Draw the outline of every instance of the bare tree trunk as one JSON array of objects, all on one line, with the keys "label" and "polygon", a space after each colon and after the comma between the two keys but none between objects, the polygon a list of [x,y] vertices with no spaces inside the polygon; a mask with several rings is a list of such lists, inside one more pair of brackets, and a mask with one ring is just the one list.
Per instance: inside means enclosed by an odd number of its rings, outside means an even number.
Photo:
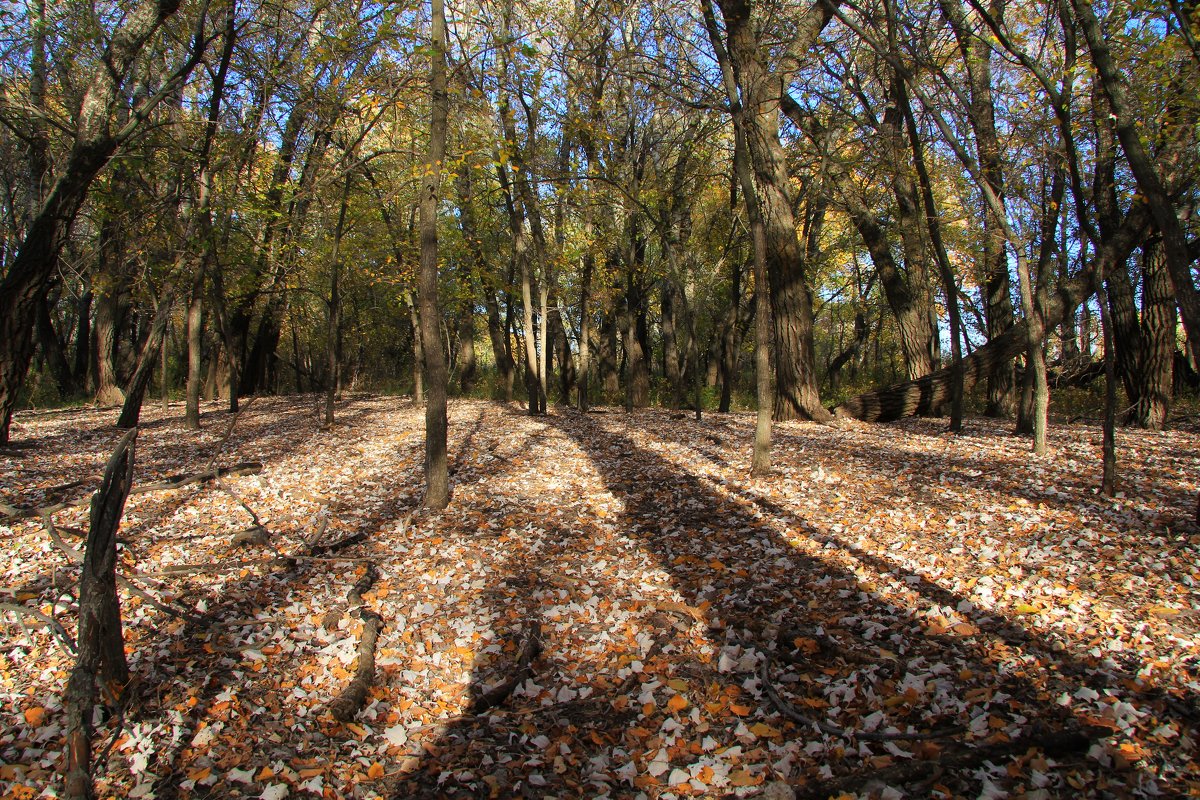
[{"label": "bare tree trunk", "polygon": [[[836,409],[836,413],[866,421],[890,421],[937,407],[948,399],[952,381],[953,367],[947,367],[916,380],[904,382],[888,388],[868,392],[846,401]],[[1067,283],[1056,293],[1047,298],[1041,316],[1049,323],[1059,321],[1065,308],[1074,308],[1095,293],[1099,276],[1106,274],[1112,263],[1124,263],[1142,237],[1150,220],[1145,207],[1134,206],[1113,236],[1100,245],[1092,265]],[[985,379],[998,368],[1010,362],[1028,347],[1027,327],[1031,320],[1022,320],[972,352],[961,364],[963,391],[967,392],[979,381]]]},{"label": "bare tree trunk", "polygon": [[109,702],[119,698],[129,679],[116,583],[116,534],[132,482],[134,462],[134,442],[138,431],[134,429],[123,436],[109,459],[101,487],[92,500],[90,522],[79,584],[78,655],[64,692],[66,755],[64,763],[64,795],[75,800],[93,797],[91,773],[91,722],[99,684]]},{"label": "bare tree trunk", "polygon": [[168,322],[168,328],[165,332],[161,342],[160,388],[161,396],[161,409],[164,415],[168,410],[169,403],[168,362],[168,352],[170,340],[169,320]]},{"label": "bare tree trunk", "polygon": [[[1191,148],[1172,147],[1155,161],[1142,141],[1141,123],[1130,97],[1126,79],[1117,66],[1091,4],[1077,0],[1072,0],[1072,6],[1088,44],[1100,83],[1112,109],[1118,139],[1125,154],[1141,195],[1149,206],[1155,225],[1162,237],[1165,265],[1171,279],[1193,359],[1198,361],[1197,350],[1200,346],[1200,296],[1193,280],[1186,236],[1180,223],[1178,213],[1159,170],[1160,164],[1168,170],[1177,168]],[[1190,102],[1187,107],[1170,107],[1170,128],[1178,136],[1185,136],[1194,125],[1198,113]]]},{"label": "bare tree trunk", "polygon": [[335,422],[335,403],[338,390],[340,361],[339,345],[342,300],[340,290],[341,254],[341,246],[351,187],[351,178],[349,172],[345,177],[344,188],[333,238],[331,260],[330,298],[327,309],[326,354],[325,426],[332,426]]},{"label": "bare tree trunk", "polygon": [[1098,287],[1104,348],[1105,382],[1105,395],[1102,454],[1102,482],[1101,491],[1105,496],[1112,497],[1116,494],[1117,472],[1115,437],[1116,423],[1117,383],[1114,341],[1114,333],[1110,323],[1104,286]]},{"label": "bare tree trunk", "polygon": [[[585,413],[589,407],[589,351],[591,331],[591,322],[590,293],[595,259],[590,249],[584,254],[580,292],[580,328],[579,351],[579,370],[577,382],[577,409]],[[590,217],[585,222],[585,236],[590,243],[592,228]]]},{"label": "bare tree trunk", "polygon": [[119,287],[112,291],[102,292],[99,299],[94,328],[95,363],[96,369],[96,403],[102,406],[115,406],[124,402],[125,394],[120,388],[115,359],[116,350],[119,344],[119,329],[127,290],[123,287]]},{"label": "bare tree trunk", "polygon": [[187,313],[187,350],[188,366],[186,392],[185,427],[195,430],[200,429],[200,404],[203,336],[203,270],[197,270],[193,285]]},{"label": "bare tree trunk", "polygon": [[1143,244],[1142,272],[1143,276],[1141,329],[1138,365],[1140,391],[1130,420],[1139,427],[1152,430],[1162,430],[1167,423],[1173,391],[1173,371],[1177,322],[1175,299],[1169,274],[1166,268],[1164,251],[1161,239],[1155,238]]},{"label": "bare tree trunk", "polygon": [[[731,104],[736,104],[742,117],[746,147],[755,179],[755,194],[764,226],[776,362],[775,420],[785,420],[800,417],[822,422],[830,420],[830,413],[821,405],[817,381],[813,340],[813,306],[788,187],[790,180],[778,129],[779,77],[770,74],[762,63],[761,45],[754,30],[749,3],[744,0],[719,0],[728,40],[726,60],[731,65],[725,87]],[[830,18],[826,2],[809,6],[797,26],[802,32],[797,41],[813,42]],[[721,38],[714,24],[708,27],[715,47]]]},{"label": "bare tree trunk", "polygon": [[425,467],[426,491],[424,505],[431,509],[444,509],[450,500],[447,451],[447,375],[439,328],[441,316],[438,300],[438,263],[437,208],[442,162],[444,157],[449,103],[446,68],[446,24],[443,0],[431,0],[431,30],[432,46],[430,79],[432,107],[429,150],[420,197],[420,271],[419,275],[420,329],[426,369],[429,377],[429,391],[426,406]]},{"label": "bare tree trunk", "polygon": [[132,429],[138,425],[145,394],[154,368],[154,361],[160,347],[164,344],[170,319],[171,309],[175,299],[174,277],[172,275],[162,290],[156,311],[150,326],[150,332],[142,346],[134,373],[129,382],[125,398],[117,424],[118,429]]},{"label": "bare tree trunk", "polygon": [[425,402],[424,391],[425,358],[422,337],[422,328],[418,309],[410,294],[406,293],[406,302],[408,306],[413,339],[413,404],[421,405]]}]

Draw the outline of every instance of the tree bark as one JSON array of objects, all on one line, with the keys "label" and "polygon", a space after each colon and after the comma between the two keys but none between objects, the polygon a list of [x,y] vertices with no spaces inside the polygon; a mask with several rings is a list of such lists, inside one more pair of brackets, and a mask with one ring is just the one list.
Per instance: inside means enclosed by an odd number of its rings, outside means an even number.
[{"label": "tree bark", "polygon": [[426,491],[424,505],[431,509],[444,509],[450,500],[447,452],[447,374],[439,327],[441,317],[438,299],[438,262],[437,207],[442,163],[444,159],[449,101],[446,62],[446,24],[443,0],[431,0],[431,32],[432,46],[430,75],[431,95],[431,118],[429,150],[420,196],[420,270],[419,275],[420,331],[429,383],[426,405],[425,466]]},{"label": "tree bark", "polygon": [[[893,421],[909,415],[927,413],[948,400],[954,378],[954,364],[914,381],[908,381],[883,389],[868,392],[846,401],[835,409],[835,414],[873,422]],[[1112,237],[1101,245],[1092,264],[1077,276],[1063,285],[1058,292],[1046,298],[1041,314],[1047,325],[1060,321],[1065,309],[1074,309],[1095,293],[1099,276],[1106,274],[1113,263],[1124,263],[1142,238],[1150,220],[1148,212],[1144,207],[1134,206]],[[1029,347],[1027,327],[1032,321],[1023,319],[967,356],[960,366],[964,393],[999,369]]]},{"label": "tree bark", "polygon": [[325,425],[332,426],[335,422],[335,403],[338,390],[340,361],[339,342],[340,336],[342,301],[340,284],[341,262],[341,246],[351,187],[351,178],[349,172],[345,177],[344,187],[333,237],[331,260],[330,296],[327,309],[326,350]]},{"label": "tree bark", "polygon": [[[756,199],[764,226],[766,264],[770,293],[776,368],[774,419],[781,421],[799,417],[826,422],[831,416],[820,404],[813,340],[813,304],[788,187],[790,183],[785,154],[779,137],[780,77],[771,75],[762,62],[763,48],[752,23],[750,4],[745,0],[718,0],[725,22],[728,55],[736,86],[726,88],[731,103],[740,103],[748,155],[755,178]],[[829,2],[818,2],[809,7],[798,22],[798,39],[811,45],[830,18]]]},{"label": "tree bark", "polygon": [[66,757],[64,761],[64,795],[77,800],[93,797],[91,774],[91,721],[99,683],[109,701],[119,698],[129,678],[116,583],[116,536],[126,499],[132,486],[136,428],[122,437],[108,462],[101,487],[92,500],[89,531],[86,543],[79,585],[78,648],[77,658],[64,693],[66,740]]},{"label": "tree bark", "polygon": [[1141,428],[1160,431],[1165,427],[1169,414],[1173,391],[1173,372],[1177,323],[1175,299],[1169,274],[1166,268],[1164,250],[1161,239],[1155,237],[1142,245],[1142,310],[1138,359],[1139,392],[1131,414],[1131,422]]},{"label": "tree bark", "polygon": [[[1071,1],[1087,43],[1100,83],[1112,109],[1117,136],[1135,178],[1141,197],[1145,199],[1161,237],[1166,267],[1171,279],[1193,359],[1200,361],[1200,296],[1193,280],[1187,242],[1178,214],[1157,163],[1142,140],[1140,131],[1141,123],[1124,78],[1112,54],[1091,4],[1080,0]],[[1185,106],[1168,108],[1168,118],[1168,135],[1185,135],[1195,122],[1197,114],[1190,97]],[[1168,154],[1158,154],[1158,161],[1167,169],[1175,169],[1187,148],[1171,148]]]}]

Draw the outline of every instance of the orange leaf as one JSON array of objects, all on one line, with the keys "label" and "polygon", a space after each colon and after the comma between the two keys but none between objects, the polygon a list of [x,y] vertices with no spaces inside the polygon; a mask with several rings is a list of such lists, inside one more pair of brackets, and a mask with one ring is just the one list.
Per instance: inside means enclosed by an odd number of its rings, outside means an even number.
[{"label": "orange leaf", "polygon": [[24,717],[27,723],[34,727],[38,727],[42,725],[46,716],[46,709],[41,706],[34,706],[24,711]]},{"label": "orange leaf", "polygon": [[672,712],[679,712],[688,707],[688,700],[683,695],[677,694],[674,695],[668,700],[667,705],[668,710]]},{"label": "orange leaf", "polygon": [[385,774],[384,766],[378,762],[372,763],[367,772],[368,778],[373,779],[377,779],[382,778]]},{"label": "orange leaf", "polygon": [[764,777],[754,775],[745,770],[737,770],[729,774],[729,781],[734,786],[754,786],[762,783]]}]

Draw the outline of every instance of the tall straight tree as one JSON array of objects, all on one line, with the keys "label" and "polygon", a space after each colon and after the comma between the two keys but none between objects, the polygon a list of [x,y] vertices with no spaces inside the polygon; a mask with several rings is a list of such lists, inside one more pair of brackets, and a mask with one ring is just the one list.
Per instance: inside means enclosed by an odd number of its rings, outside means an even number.
[{"label": "tall straight tree", "polygon": [[440,331],[441,316],[438,299],[438,239],[437,224],[438,194],[447,132],[448,98],[446,58],[446,26],[443,0],[431,0],[431,33],[432,37],[430,79],[431,109],[430,140],[426,166],[420,192],[419,212],[420,226],[420,256],[418,289],[420,312],[420,335],[425,362],[426,400],[425,507],[433,509],[444,509],[449,503],[447,448],[447,390],[448,376]]}]

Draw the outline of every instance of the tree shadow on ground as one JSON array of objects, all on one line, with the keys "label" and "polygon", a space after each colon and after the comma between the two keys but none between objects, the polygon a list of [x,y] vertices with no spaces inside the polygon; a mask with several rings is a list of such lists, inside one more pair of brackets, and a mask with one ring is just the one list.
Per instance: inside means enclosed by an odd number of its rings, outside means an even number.
[{"label": "tree shadow on ground", "polygon": [[[395,797],[624,796],[671,791],[712,796],[730,788],[711,769],[722,766],[744,784],[775,778],[809,789],[838,774],[865,782],[875,772],[913,757],[927,765],[924,776],[952,793],[979,794],[984,779],[1017,793],[1042,782],[1054,792],[1101,795],[1155,782],[1151,766],[1128,764],[1119,774],[1075,753],[1047,763],[1018,748],[1013,775],[1004,771],[1013,754],[994,766],[982,763],[992,745],[1028,741],[1029,746],[1101,722],[1109,729],[1089,728],[1089,736],[1115,732],[1126,720],[1099,720],[1055,700],[1086,689],[1087,668],[1061,653],[1048,660],[973,624],[956,630],[933,623],[929,607],[957,606],[963,599],[936,586],[918,586],[919,608],[879,593],[823,541],[796,537],[804,521],[715,485],[636,442],[623,426],[646,426],[644,417],[595,420],[572,412],[544,418],[581,451],[621,510],[611,525],[601,521],[602,509],[581,502],[576,526],[547,525],[535,536],[536,554],[512,558],[483,598],[508,645],[500,652],[477,658],[470,681],[476,692],[510,673],[521,638],[540,628],[544,650],[528,681],[502,707],[449,719],[434,741],[420,741],[392,790]],[[599,543],[625,541],[631,562],[646,561],[652,584],[636,586],[603,575],[603,565],[588,564]],[[838,736],[786,718],[764,692],[760,669],[766,652],[776,662],[771,684],[797,708],[842,730]],[[936,742],[868,742],[871,732],[890,730],[922,735],[951,725],[960,730]],[[597,630],[596,606],[634,608],[626,630]],[[1161,702],[1154,709],[1186,730],[1194,723]],[[601,632],[609,638],[599,653],[584,653],[580,642]],[[583,630],[575,632],[568,613],[579,609]],[[741,763],[769,764],[765,772],[742,771]],[[958,765],[942,774],[939,763]]]}]

